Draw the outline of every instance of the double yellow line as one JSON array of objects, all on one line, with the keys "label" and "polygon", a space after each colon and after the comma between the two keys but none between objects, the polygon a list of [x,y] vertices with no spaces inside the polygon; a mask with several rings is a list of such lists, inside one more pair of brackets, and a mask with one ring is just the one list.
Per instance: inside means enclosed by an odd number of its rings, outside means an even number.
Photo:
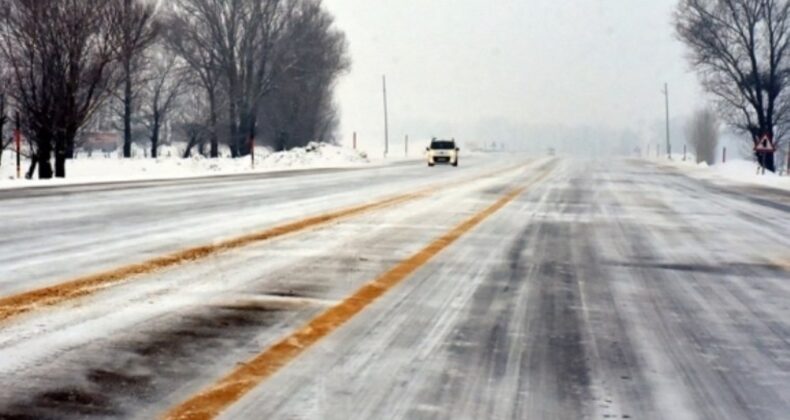
[{"label": "double yellow line", "polygon": [[[437,188],[426,188],[419,191],[399,195],[377,201],[323,214],[276,226],[272,228],[212,244],[199,246],[178,251],[151,259],[110,270],[76,278],[62,283],[6,297],[0,299],[0,323],[32,311],[61,304],[74,299],[85,297],[112,286],[127,282],[133,277],[152,273],[160,270],[203,259],[213,255],[317,227],[372,211],[390,207],[426,196]],[[483,175],[474,179],[485,178],[524,168],[523,164]]]},{"label": "double yellow line", "polygon": [[376,279],[364,285],[338,304],[328,309],[294,332],[288,335],[252,359],[242,364],[230,373],[211,386],[168,411],[163,418],[170,420],[210,419],[215,417],[258,385],[281,369],[313,345],[336,330],[413,273],[461,237],[523,193],[529,186],[538,183],[551,173],[551,168],[545,168],[529,185],[513,189],[491,205],[462,222],[415,254],[400,263]]}]

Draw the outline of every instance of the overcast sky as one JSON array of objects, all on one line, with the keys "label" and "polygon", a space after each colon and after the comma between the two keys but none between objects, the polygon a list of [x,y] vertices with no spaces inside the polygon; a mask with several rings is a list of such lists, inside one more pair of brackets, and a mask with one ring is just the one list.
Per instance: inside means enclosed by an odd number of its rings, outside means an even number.
[{"label": "overcast sky", "polygon": [[361,144],[371,147],[383,138],[381,75],[387,75],[390,104],[390,135],[397,144],[406,133],[419,140],[429,136],[453,136],[466,140],[498,133],[495,126],[552,126],[556,124],[598,126],[614,129],[653,130],[663,118],[664,104],[661,92],[664,82],[669,82],[673,115],[687,114],[704,103],[696,78],[689,70],[682,45],[674,38],[670,18],[677,0],[374,0],[325,0],[326,7],[335,14],[338,26],[347,33],[354,68],[341,81],[336,95],[342,111],[341,137],[349,144],[352,131],[358,131]]}]

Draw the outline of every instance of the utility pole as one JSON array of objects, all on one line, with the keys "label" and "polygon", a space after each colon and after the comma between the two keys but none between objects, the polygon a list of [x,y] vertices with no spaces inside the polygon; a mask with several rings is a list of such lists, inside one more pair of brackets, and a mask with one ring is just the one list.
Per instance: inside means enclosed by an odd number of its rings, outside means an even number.
[{"label": "utility pole", "polygon": [[671,161],[671,153],[670,132],[669,109],[669,94],[668,85],[666,82],[665,84],[663,92],[665,96],[666,118],[666,138],[667,156]]},{"label": "utility pole", "polygon": [[384,157],[386,158],[388,154],[388,111],[387,94],[386,79],[386,75],[383,75],[382,78],[383,91],[384,107],[384,115],[385,133],[384,142],[385,140],[384,147]]}]

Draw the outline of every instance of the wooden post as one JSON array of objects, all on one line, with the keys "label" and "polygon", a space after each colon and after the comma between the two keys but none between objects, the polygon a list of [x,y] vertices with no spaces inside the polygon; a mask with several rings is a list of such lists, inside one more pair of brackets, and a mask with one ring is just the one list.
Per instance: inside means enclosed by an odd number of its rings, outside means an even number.
[{"label": "wooden post", "polygon": [[727,148],[725,147],[723,147],[722,159],[722,163],[726,163],[727,152]]},{"label": "wooden post", "polygon": [[353,149],[356,150],[357,148],[357,133],[355,132],[353,132]]}]

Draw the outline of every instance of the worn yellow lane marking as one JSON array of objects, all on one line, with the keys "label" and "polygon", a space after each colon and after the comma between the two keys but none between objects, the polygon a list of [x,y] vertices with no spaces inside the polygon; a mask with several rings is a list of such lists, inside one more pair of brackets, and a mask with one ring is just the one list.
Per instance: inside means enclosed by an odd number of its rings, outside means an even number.
[{"label": "worn yellow lane marking", "polygon": [[784,260],[778,259],[776,259],[771,261],[775,266],[782,270],[786,271],[790,271],[790,259]]},{"label": "worn yellow lane marking", "polygon": [[186,249],[138,263],[82,277],[59,284],[14,295],[0,299],[0,322],[41,307],[52,306],[77,298],[89,295],[109,286],[123,282],[134,276],[146,274],[185,263],[202,259],[212,255],[301,231],[374,210],[393,206],[426,195],[425,191],[389,198],[385,200],[311,217],[277,226],[263,231],[241,236],[213,244]]},{"label": "worn yellow lane marking", "polygon": [[[87,296],[109,287],[125,282],[134,277],[151,273],[206,258],[213,255],[247,246],[253,244],[318,227],[373,211],[390,207],[426,196],[437,190],[429,187],[418,191],[399,195],[377,201],[298,220],[261,231],[237,237],[212,244],[199,246],[178,251],[144,261],[101,272],[80,277],[50,286],[18,294],[0,298],[0,323],[18,316],[42,308],[54,306],[75,299]],[[456,185],[462,185],[468,181],[495,176],[523,168],[525,163],[479,176]]]},{"label": "worn yellow lane marking", "polygon": [[[431,259],[490,216],[505,206],[526,190],[528,186],[513,189],[488,207],[462,222],[415,254],[400,263],[376,279],[364,285],[344,300],[315,317],[305,325],[268,348],[254,358],[242,364],[226,376],[206,389],[173,408],[163,416],[167,420],[198,419],[212,419],[266,379],[271,376],[317,342],[337,329],[428,262]],[[541,173],[529,183],[533,185],[549,175],[551,171],[550,167]]]}]

